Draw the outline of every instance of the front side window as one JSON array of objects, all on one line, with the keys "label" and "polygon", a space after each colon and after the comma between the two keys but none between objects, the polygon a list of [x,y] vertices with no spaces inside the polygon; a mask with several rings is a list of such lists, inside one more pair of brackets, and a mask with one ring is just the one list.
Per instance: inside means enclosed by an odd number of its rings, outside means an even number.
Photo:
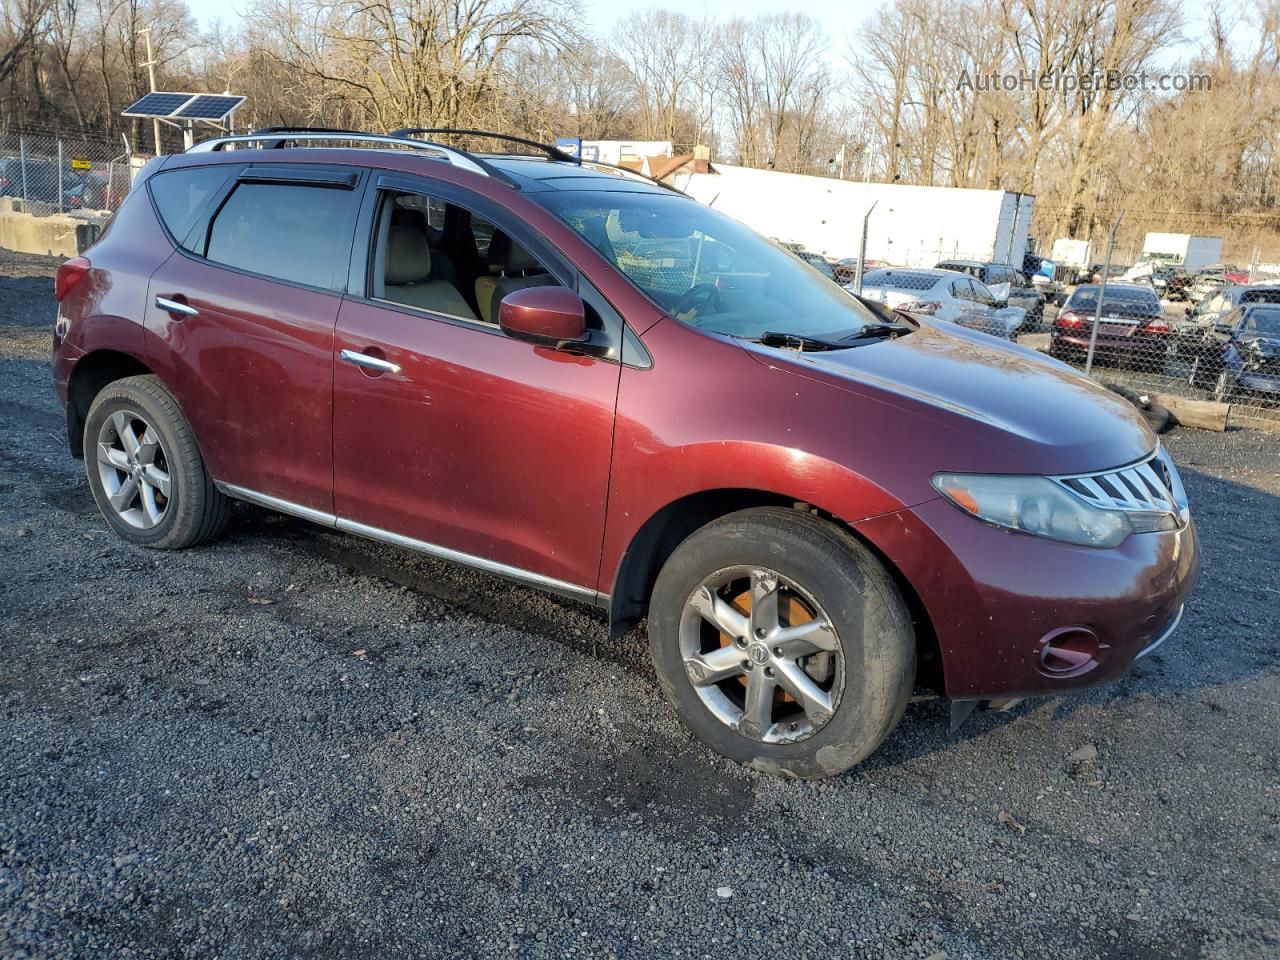
[{"label": "front side window", "polygon": [[499,304],[509,293],[529,287],[556,285],[560,283],[540,260],[496,225],[464,207],[418,193],[385,192],[380,196],[369,295],[376,299],[459,319],[497,325]]},{"label": "front side window", "polygon": [[653,192],[597,191],[547,191],[529,195],[578,232],[653,302],[690,325],[731,336],[756,339],[768,332],[800,336],[844,338],[881,321],[839,285],[790,252],[713,209],[680,196]]},{"label": "front side window", "polygon": [[345,286],[352,241],[351,219],[354,213],[355,196],[352,190],[293,184],[247,182],[237,185],[215,217],[210,230],[206,258],[217,263],[295,283],[337,291]]},{"label": "front side window", "polygon": [[1280,335],[1280,308],[1255,308],[1248,311],[1244,328],[1248,331],[1271,335]]}]

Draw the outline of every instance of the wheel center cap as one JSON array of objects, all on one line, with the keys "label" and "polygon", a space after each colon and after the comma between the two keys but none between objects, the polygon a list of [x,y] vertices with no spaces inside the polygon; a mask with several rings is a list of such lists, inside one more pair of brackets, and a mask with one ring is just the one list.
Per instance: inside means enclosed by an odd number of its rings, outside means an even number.
[{"label": "wheel center cap", "polygon": [[763,665],[769,660],[769,652],[766,644],[754,643],[748,647],[748,657],[755,665]]}]

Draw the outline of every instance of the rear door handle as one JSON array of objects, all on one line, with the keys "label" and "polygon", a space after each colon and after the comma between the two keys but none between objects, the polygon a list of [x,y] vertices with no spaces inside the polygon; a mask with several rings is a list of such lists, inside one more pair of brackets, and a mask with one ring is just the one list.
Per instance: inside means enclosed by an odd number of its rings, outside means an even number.
[{"label": "rear door handle", "polygon": [[177,314],[183,316],[197,316],[200,311],[186,303],[158,296],[155,299],[155,305],[162,310],[171,314]]},{"label": "rear door handle", "polygon": [[341,359],[354,365],[383,373],[399,374],[401,369],[399,365],[384,359],[348,349],[341,349],[340,354]]}]

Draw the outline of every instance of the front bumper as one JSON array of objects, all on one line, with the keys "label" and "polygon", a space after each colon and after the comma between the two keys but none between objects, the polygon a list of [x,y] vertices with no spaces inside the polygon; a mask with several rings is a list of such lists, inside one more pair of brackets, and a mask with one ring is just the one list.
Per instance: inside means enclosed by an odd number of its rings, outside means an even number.
[{"label": "front bumper", "polygon": [[[1079,547],[1006,531],[979,521],[940,499],[855,525],[896,566],[918,596],[936,634],[941,659],[943,692],[954,699],[994,699],[1051,694],[1094,685],[1123,675],[1137,658],[1157,648],[1174,630],[1198,574],[1199,548],[1193,520],[1175,531],[1135,534],[1113,550]],[[1093,636],[1098,650],[1077,668],[1065,673],[1051,671],[1045,653],[1058,639],[1078,636]]]}]

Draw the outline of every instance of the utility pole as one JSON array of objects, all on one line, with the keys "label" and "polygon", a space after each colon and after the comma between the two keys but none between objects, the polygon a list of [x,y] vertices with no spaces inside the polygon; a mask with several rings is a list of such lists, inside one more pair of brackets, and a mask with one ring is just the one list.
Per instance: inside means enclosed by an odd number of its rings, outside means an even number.
[{"label": "utility pole", "polygon": [[[152,50],[151,35],[151,27],[143,28],[138,32],[145,36],[147,61],[144,65],[148,68],[150,92],[156,92],[155,62]],[[154,149],[155,155],[159,156],[161,152],[160,137],[160,122],[158,118],[152,118]]]}]

